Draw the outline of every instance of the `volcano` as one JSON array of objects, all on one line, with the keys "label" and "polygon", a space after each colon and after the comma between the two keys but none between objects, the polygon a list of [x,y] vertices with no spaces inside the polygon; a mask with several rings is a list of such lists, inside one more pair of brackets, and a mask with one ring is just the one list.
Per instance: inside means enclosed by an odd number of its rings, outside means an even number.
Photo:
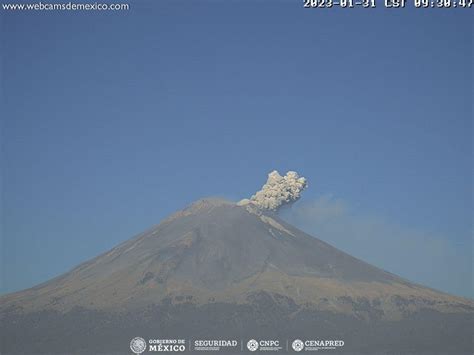
[{"label": "volcano", "polygon": [[228,339],[276,338],[281,339],[343,339],[345,346],[330,353],[459,354],[472,354],[474,302],[415,284],[361,261],[298,229],[282,220],[276,215],[249,204],[241,206],[223,199],[202,199],[167,218],[155,227],[80,265],[63,275],[35,287],[1,297],[2,334],[2,354],[13,354],[130,353],[128,342],[137,335],[147,338]]}]

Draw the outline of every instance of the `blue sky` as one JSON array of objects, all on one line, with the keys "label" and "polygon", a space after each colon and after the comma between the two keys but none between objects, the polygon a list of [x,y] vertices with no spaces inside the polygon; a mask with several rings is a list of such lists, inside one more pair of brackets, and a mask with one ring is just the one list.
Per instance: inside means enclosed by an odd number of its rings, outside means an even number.
[{"label": "blue sky", "polygon": [[[2,293],[22,289],[51,278],[137,234],[193,200],[214,194],[236,200],[247,197],[260,188],[270,170],[296,170],[309,179],[309,188],[287,218],[308,231],[346,251],[411,280],[452,293],[473,297],[472,277],[472,16],[468,10],[304,10],[299,1],[219,2],[133,1],[129,12],[99,13],[2,13],[2,186]],[[354,242],[365,235],[367,219],[377,221],[377,233],[371,232],[365,248]],[[397,246],[398,263],[383,245]],[[335,210],[344,211],[325,219],[320,216]]]}]

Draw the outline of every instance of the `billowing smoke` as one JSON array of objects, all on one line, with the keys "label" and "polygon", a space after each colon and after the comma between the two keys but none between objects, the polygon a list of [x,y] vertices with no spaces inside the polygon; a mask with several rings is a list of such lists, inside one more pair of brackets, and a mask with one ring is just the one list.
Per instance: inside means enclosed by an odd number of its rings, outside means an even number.
[{"label": "billowing smoke", "polygon": [[299,199],[303,190],[307,187],[307,182],[305,178],[299,176],[295,171],[288,171],[285,176],[282,176],[275,170],[268,174],[267,182],[263,185],[262,189],[254,194],[250,199],[245,199],[239,202],[239,205],[253,204],[262,209],[275,211],[284,205],[291,203]]}]

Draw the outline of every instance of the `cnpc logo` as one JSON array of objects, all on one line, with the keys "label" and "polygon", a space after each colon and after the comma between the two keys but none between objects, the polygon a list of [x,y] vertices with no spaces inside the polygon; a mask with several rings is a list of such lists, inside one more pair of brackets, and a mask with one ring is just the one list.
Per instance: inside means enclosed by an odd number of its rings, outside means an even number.
[{"label": "cnpc logo", "polygon": [[252,339],[247,342],[247,349],[252,352],[259,350],[266,351],[278,351],[282,349],[280,345],[280,341],[278,340],[260,340],[258,341],[254,339]]}]

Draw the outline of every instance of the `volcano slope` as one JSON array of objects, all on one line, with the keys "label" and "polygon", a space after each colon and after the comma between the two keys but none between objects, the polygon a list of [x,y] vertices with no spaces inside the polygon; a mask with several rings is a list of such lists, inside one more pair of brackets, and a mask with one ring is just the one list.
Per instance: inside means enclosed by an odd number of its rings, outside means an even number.
[{"label": "volcano slope", "polygon": [[474,302],[414,284],[359,260],[293,227],[272,214],[261,211],[251,205],[241,206],[220,199],[203,199],[169,217],[157,226],[60,276],[36,287],[1,297],[1,318],[2,354],[118,353],[131,354],[128,345],[132,337],[167,339],[224,339],[276,338],[343,339],[345,346],[330,353],[459,354],[472,354]]}]

